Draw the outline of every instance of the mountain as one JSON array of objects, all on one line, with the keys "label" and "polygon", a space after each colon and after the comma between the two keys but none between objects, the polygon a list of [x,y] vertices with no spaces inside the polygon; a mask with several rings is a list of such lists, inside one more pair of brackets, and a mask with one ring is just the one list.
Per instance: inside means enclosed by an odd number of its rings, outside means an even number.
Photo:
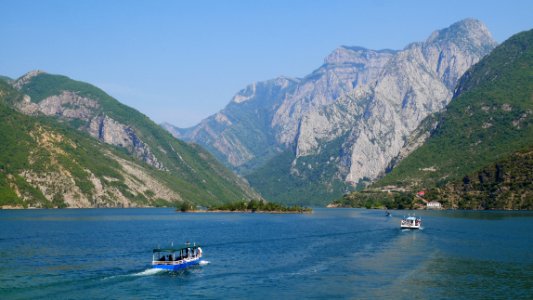
[{"label": "mountain", "polygon": [[187,201],[204,205],[215,204],[259,197],[243,180],[221,165],[214,157],[197,145],[177,140],[141,113],[124,105],[94,86],[62,76],[33,71],[14,81],[0,80],[0,109],[2,121],[0,125],[0,201],[2,206],[28,207],[98,207],[174,205],[178,202]]},{"label": "mountain", "polygon": [[424,42],[412,43],[402,50],[372,50],[359,47],[342,46],[331,53],[320,68],[302,79],[281,78],[251,85],[237,94],[226,108],[192,128],[183,130],[167,127],[174,135],[203,145],[227,165],[244,174],[252,186],[267,198],[288,203],[324,204],[352,188],[369,184],[423,143],[434,123],[428,124],[426,130],[417,132],[422,121],[428,116],[443,110],[451,100],[456,82],[466,70],[491,51],[496,45],[485,25],[477,20],[467,19],[435,32]]},{"label": "mountain", "polygon": [[[379,181],[374,186],[394,185],[414,189],[432,189],[435,197],[448,202],[450,207],[487,208],[516,208],[533,207],[533,195],[531,191],[531,151],[533,151],[533,29],[515,35],[496,48],[486,57],[467,71],[459,81],[453,99],[446,109],[438,117],[439,123],[425,144],[410,154],[389,174]],[[468,205],[457,199],[478,199]],[[494,203],[481,203],[479,199],[494,199]]]},{"label": "mountain", "polygon": [[222,162],[244,174],[253,169],[258,165],[261,165],[284,150],[283,146],[278,144],[275,133],[271,128],[271,120],[287,94],[293,92],[300,80],[282,77],[268,81],[255,83],[250,85],[235,95],[230,103],[220,112],[204,120],[194,128],[181,129],[166,123],[161,126],[170,131],[176,137],[195,142],[203,146],[216,156]]}]

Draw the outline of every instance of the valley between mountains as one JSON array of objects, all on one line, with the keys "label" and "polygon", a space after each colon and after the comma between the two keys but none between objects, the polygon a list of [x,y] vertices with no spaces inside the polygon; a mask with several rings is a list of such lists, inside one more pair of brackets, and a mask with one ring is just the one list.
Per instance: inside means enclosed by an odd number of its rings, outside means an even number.
[{"label": "valley between mountains", "polygon": [[494,41],[488,28],[480,20],[466,19],[434,32],[423,41],[415,41],[399,50],[374,50],[356,46],[341,46],[331,52],[319,67],[303,78],[280,77],[250,84],[235,94],[226,107],[191,128],[178,128],[168,123],[158,125],[140,112],[123,104],[91,84],[40,71],[32,71],[17,79],[1,76],[0,82],[0,205],[4,208],[123,207],[176,206],[185,202],[205,207],[245,200],[260,199],[293,205],[325,206],[335,200],[335,206],[416,208],[416,192],[424,191],[428,200],[439,200],[447,208],[490,209],[533,209],[531,162],[533,147],[532,117],[533,107],[532,31],[520,32],[500,45]]},{"label": "valley between mountains", "polygon": [[162,125],[176,137],[202,145],[227,166],[246,178],[252,187],[268,199],[287,203],[324,205],[348,192],[362,189],[374,183],[396,167],[400,162],[428,140],[440,123],[439,117],[458,92],[456,86],[464,74],[497,46],[486,26],[478,20],[466,19],[434,32],[426,40],[412,43],[401,50],[375,50],[351,46],[341,46],[328,55],[320,67],[303,78],[290,78],[282,77],[252,84],[237,93],[224,109],[191,128],[183,129],[167,124]]}]

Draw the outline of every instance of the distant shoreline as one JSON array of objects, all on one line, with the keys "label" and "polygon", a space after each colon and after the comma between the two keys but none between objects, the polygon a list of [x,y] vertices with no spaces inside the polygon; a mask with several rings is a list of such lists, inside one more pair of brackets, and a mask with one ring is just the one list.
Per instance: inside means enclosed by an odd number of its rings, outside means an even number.
[{"label": "distant shoreline", "polygon": [[[233,210],[235,211],[227,210],[194,210],[182,211],[174,209],[176,212],[191,213],[248,213],[271,214],[309,214],[314,213],[312,209],[305,211],[283,211],[279,210],[269,211],[258,210],[254,211],[250,210]],[[140,207],[76,207],[54,208],[28,207],[27,208],[20,206],[1,206],[0,210],[61,210],[84,209],[129,209],[164,208],[170,209],[174,207],[156,207],[152,206]]]},{"label": "distant shoreline", "polygon": [[194,210],[184,211],[176,210],[176,212],[185,213],[246,213],[251,214],[255,213],[262,214],[312,214],[314,210],[302,211],[262,211],[258,210],[254,211],[250,210],[200,210]]},{"label": "distant shoreline", "polygon": [[376,210],[380,210],[401,211],[406,210],[429,211],[533,211],[528,209],[513,209],[502,208],[480,209],[473,209],[467,208],[469,209],[459,208],[415,208],[411,209],[407,208],[402,209],[394,208],[370,208],[362,207],[338,206],[333,205],[329,205],[324,208],[331,209],[351,209],[356,208],[354,209]]}]

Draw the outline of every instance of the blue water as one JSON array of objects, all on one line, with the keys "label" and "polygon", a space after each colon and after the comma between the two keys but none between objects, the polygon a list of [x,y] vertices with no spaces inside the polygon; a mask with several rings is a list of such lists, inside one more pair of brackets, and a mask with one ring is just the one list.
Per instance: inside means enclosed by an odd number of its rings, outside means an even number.
[{"label": "blue water", "polygon": [[[316,209],[313,214],[290,215],[214,213],[205,214],[177,213],[170,209],[71,209],[65,210],[30,210],[0,211],[0,299],[70,298],[113,299],[195,298],[254,299],[346,298],[353,299],[533,299],[533,212],[481,212],[427,211],[415,212],[423,218],[423,231],[403,231],[399,229],[400,216],[408,211],[393,211],[393,217],[386,218],[383,211],[350,209]],[[186,241],[203,244],[205,264],[176,273],[156,272],[150,268],[151,250],[155,247],[181,243]]]}]

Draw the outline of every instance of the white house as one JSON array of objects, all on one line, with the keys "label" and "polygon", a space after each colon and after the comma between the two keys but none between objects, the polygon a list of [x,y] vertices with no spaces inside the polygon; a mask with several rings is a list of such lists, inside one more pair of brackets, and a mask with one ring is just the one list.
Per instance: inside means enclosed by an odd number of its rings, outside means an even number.
[{"label": "white house", "polygon": [[431,201],[427,203],[427,208],[430,209],[441,209],[442,207],[441,203],[437,201]]}]

